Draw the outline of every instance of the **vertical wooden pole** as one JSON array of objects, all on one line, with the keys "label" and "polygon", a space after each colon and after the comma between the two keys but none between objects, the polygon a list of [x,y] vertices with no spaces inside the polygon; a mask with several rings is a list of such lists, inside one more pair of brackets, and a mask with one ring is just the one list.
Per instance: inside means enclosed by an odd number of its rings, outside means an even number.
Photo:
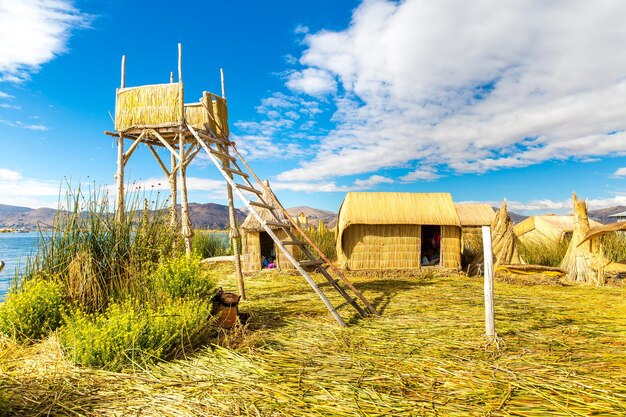
[{"label": "vertical wooden pole", "polygon": [[495,337],[496,335],[495,327],[494,306],[493,275],[494,275],[493,266],[493,254],[492,247],[491,228],[488,226],[482,226],[483,249],[484,257],[484,289],[485,311],[486,337]]},{"label": "vertical wooden pole", "polygon": [[178,194],[177,185],[177,176],[176,167],[177,163],[176,158],[172,153],[171,158],[171,166],[169,176],[168,178],[171,191],[171,196],[170,219],[170,225],[175,228],[178,222],[177,197],[177,192]]},{"label": "vertical wooden pole", "polygon": [[119,221],[123,221],[125,213],[124,194],[124,170],[125,166],[124,147],[124,137],[122,133],[119,133],[118,138],[117,170],[115,177],[116,181],[116,209],[115,218]]},{"label": "vertical wooden pole", "polygon": [[180,43],[178,43],[178,76],[179,82],[183,82],[182,73],[182,44]]},{"label": "vertical wooden pole", "polygon": [[186,166],[184,158],[185,148],[184,134],[182,132],[178,134],[179,142],[179,149],[178,151],[180,155],[179,174],[181,190],[181,213],[182,233],[185,243],[185,247],[187,256],[191,256],[192,252],[191,239],[193,235],[189,211],[187,191],[186,180]]},{"label": "vertical wooden pole", "polygon": [[124,55],[122,56],[121,69],[121,77],[120,88],[125,88],[126,68],[126,56]]},{"label": "vertical wooden pole", "polygon": [[172,72],[174,71],[170,72],[170,83],[174,83],[174,72]]},{"label": "vertical wooden pole", "polygon": [[[241,259],[239,247],[240,236],[236,219],[234,206],[233,189],[227,181],[227,193],[229,212],[230,233],[229,234],[233,251],[235,266],[238,282],[238,289],[242,300],[246,300],[244,280],[241,265]],[[220,69],[220,73],[222,94],[222,98],[226,101],[225,88],[224,69]],[[228,145],[224,145],[219,148],[224,153],[229,155]],[[223,163],[226,167],[230,167],[230,161],[224,158]],[[232,174],[229,173],[229,177],[232,179]]]}]

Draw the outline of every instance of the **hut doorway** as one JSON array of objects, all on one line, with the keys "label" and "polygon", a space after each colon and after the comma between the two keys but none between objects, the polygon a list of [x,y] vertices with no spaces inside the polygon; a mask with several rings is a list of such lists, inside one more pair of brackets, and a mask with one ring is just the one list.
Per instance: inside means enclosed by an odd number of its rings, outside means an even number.
[{"label": "hut doorway", "polygon": [[[269,261],[274,261],[276,258],[276,253],[274,245],[274,242],[267,232],[263,231],[259,233],[260,248],[261,260],[265,259]],[[263,267],[266,267],[268,265],[263,264]]]},{"label": "hut doorway", "polygon": [[421,246],[420,250],[421,258],[421,266],[441,265],[442,254],[441,251],[441,226],[437,225],[421,225]]}]

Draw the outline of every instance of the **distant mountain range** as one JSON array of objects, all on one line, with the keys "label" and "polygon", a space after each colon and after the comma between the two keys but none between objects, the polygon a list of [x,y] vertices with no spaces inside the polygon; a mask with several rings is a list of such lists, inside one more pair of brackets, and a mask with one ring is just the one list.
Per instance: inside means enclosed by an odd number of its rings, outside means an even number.
[{"label": "distant mountain range", "polygon": [[[33,209],[25,207],[6,205],[0,204],[0,228],[35,229],[38,224],[48,225],[52,223],[57,210],[48,208]],[[228,206],[212,203],[199,204],[191,202],[189,206],[192,223],[196,228],[217,229],[226,229],[229,223],[228,216]],[[286,209],[290,215],[295,217],[302,213],[306,214],[309,224],[316,225],[321,221],[328,227],[335,227],[337,219],[337,214],[328,210],[317,209],[305,206],[298,206]],[[589,217],[602,223],[607,223],[615,221],[607,216],[626,211],[626,206],[616,206],[609,208],[589,211]],[[238,224],[242,223],[247,214],[247,210],[236,209],[236,216]],[[529,217],[513,212],[508,213],[515,224]]]}]

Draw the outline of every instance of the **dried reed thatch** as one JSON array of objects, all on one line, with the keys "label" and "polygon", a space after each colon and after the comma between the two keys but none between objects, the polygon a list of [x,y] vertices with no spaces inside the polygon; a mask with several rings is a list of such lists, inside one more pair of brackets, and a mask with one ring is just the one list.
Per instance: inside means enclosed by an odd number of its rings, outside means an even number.
[{"label": "dried reed thatch", "polygon": [[[559,241],[572,234],[574,227],[574,215],[561,215],[547,214],[549,215],[533,216],[528,218],[519,223],[514,226],[514,232],[522,244],[533,243],[549,241]],[[590,227],[595,227],[602,225],[594,220],[589,220]]]},{"label": "dried reed thatch", "polygon": [[574,192],[573,196],[574,216],[574,228],[571,241],[565,256],[561,264],[561,268],[567,271],[567,279],[575,282],[602,285],[605,283],[605,272],[618,272],[622,271],[626,272],[626,265],[609,261],[603,254],[603,248],[601,244],[595,242],[594,239],[612,231],[613,227],[617,227],[617,230],[622,230],[620,226],[605,226],[594,230],[590,228],[586,203],[578,200],[577,196]]},{"label": "dried reed thatch", "polygon": [[[261,250],[261,237],[265,230],[258,220],[250,212],[240,227],[241,231],[242,245],[242,271],[246,273],[255,272],[262,269],[261,264],[262,259]],[[284,216],[280,210],[273,211],[278,215],[278,220],[268,209],[256,207],[255,210],[263,220],[270,221],[278,221],[287,223],[288,219]],[[290,261],[275,247],[277,265],[280,270],[289,270],[294,268]],[[272,198],[273,193],[267,184],[267,190],[263,191],[262,200],[272,205],[274,200]],[[287,240],[288,235],[283,229],[272,227],[272,231],[282,240]],[[286,247],[297,259],[300,255],[299,250],[296,246],[291,245]]]},{"label": "dried reed thatch", "polygon": [[421,231],[423,225],[441,226],[441,263],[444,267],[456,269],[460,268],[460,221],[450,194],[446,193],[412,193],[352,192],[347,194],[338,214],[337,229],[337,253],[339,265],[347,269],[379,269],[398,268],[419,269],[421,257]]},{"label": "dried reed thatch", "polygon": [[[492,243],[494,268],[500,265],[525,264],[519,255],[515,241],[516,237],[513,230],[513,224],[508,213],[506,199],[497,213],[491,225]],[[482,270],[482,265],[484,262],[484,254],[481,253],[471,264],[468,271],[472,275],[479,274]]]},{"label": "dried reed thatch", "polygon": [[482,226],[490,226],[495,218],[495,213],[492,207],[488,204],[478,204],[469,203],[465,204],[455,204],[462,228],[461,233],[461,251],[464,257],[464,262],[471,262],[476,256],[482,252]]},{"label": "dried reed thatch", "polygon": [[135,128],[155,128],[181,125],[184,118],[184,95],[182,83],[170,83],[166,84],[148,85],[137,87],[117,89],[116,102],[115,127],[117,131],[123,131]]},{"label": "dried reed thatch", "polygon": [[223,98],[208,92],[204,92],[201,100],[201,104],[206,110],[203,115],[204,119],[203,123],[206,123],[207,127],[216,134],[219,138],[227,138],[229,134],[228,119],[228,113],[226,101]]},{"label": "dried reed thatch", "polygon": [[185,104],[184,108],[185,110],[185,116],[186,122],[192,126],[196,129],[204,129],[206,121],[207,120],[205,107],[200,103],[192,103],[190,104]]}]

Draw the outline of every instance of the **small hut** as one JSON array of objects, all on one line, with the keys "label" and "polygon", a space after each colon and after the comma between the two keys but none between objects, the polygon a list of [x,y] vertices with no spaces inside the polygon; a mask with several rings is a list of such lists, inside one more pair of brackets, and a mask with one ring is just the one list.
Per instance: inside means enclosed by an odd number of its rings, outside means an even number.
[{"label": "small hut", "polygon": [[[284,270],[289,270],[294,268],[290,261],[286,258],[276,246],[273,240],[254,216],[250,212],[240,227],[241,231],[242,247],[242,272],[247,273],[257,272],[265,268],[263,261],[264,258],[268,259],[273,258],[277,269]],[[264,220],[277,222],[277,220],[268,209],[262,208],[254,208],[257,212]],[[288,240],[288,235],[282,228],[272,228],[272,231],[282,240]],[[300,255],[297,246],[290,245],[285,247],[298,259]],[[262,196],[264,202],[273,202],[272,198],[268,192],[269,186]],[[290,221],[278,210],[275,210],[279,217],[279,221],[287,223]]]},{"label": "small hut", "polygon": [[[514,226],[514,231],[520,242],[524,244],[552,241],[558,242],[562,240],[571,238],[574,228],[574,215],[562,215],[549,214],[545,215],[533,216],[526,219]],[[594,220],[589,220],[590,227],[595,227],[602,225]]]},{"label": "small hut", "polygon": [[462,203],[464,204],[455,204],[456,209],[458,214],[462,230],[461,237],[461,252],[465,261],[470,262],[477,255],[483,252],[482,230],[482,226],[490,226],[495,218],[495,212],[492,207],[488,204]]},{"label": "small hut", "polygon": [[351,270],[400,268],[398,269],[418,269],[423,265],[437,265],[454,269],[460,268],[461,251],[460,247],[461,225],[451,195],[447,193],[356,192],[349,192],[346,196],[339,210],[337,225],[337,254],[339,266]]}]

